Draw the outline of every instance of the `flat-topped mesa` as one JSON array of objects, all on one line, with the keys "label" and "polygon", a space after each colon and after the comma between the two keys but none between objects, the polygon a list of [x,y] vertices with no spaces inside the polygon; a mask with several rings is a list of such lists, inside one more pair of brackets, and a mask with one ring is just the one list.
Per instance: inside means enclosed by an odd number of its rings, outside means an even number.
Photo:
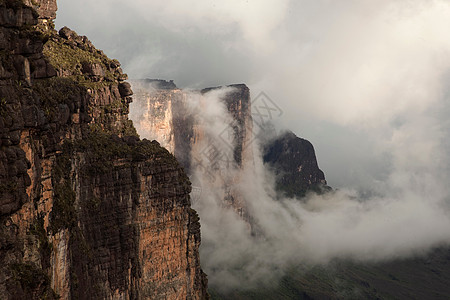
[{"label": "flat-topped mesa", "polygon": [[[179,133],[174,131],[174,123],[176,123],[174,116],[174,106],[184,103],[185,94],[182,90],[178,89],[174,83],[163,80],[155,79],[146,79],[144,80],[136,80],[132,81],[133,89],[135,91],[134,98],[134,105],[131,112],[132,117],[141,136],[152,140],[156,140],[173,154],[175,153],[175,135],[179,136]],[[182,164],[186,169],[189,158],[180,160]],[[186,148],[184,152],[189,152]],[[192,135],[187,135],[187,138]],[[181,148],[178,145],[177,149]]]},{"label": "flat-topped mesa", "polygon": [[56,18],[57,6],[57,1],[55,0],[27,0],[27,2],[30,2],[36,9],[39,15],[39,20],[43,20],[52,21]]},{"label": "flat-topped mesa", "polygon": [[173,80],[152,79],[151,79],[143,79],[139,80],[135,80],[136,83],[140,83],[142,85],[147,85],[149,88],[152,87],[156,89],[165,90],[170,90],[177,89],[177,87],[175,84]]}]

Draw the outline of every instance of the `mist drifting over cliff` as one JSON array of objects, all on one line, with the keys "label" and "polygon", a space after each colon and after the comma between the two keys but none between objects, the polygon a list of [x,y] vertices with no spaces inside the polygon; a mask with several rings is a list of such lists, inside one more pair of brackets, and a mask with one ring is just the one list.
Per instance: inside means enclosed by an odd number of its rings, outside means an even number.
[{"label": "mist drifting over cliff", "polygon": [[[61,12],[72,12],[66,15],[60,14],[57,20],[90,37],[111,56],[118,57],[131,77],[171,78],[184,87],[201,87],[246,81],[254,95],[264,90],[285,113],[275,122],[312,141],[318,154],[318,160],[331,186],[341,188],[336,192],[323,196],[312,196],[303,204],[291,199],[273,201],[273,179],[255,154],[256,176],[245,176],[241,183],[242,192],[248,195],[250,209],[266,232],[267,240],[254,240],[234,213],[225,213],[211,202],[196,206],[200,213],[203,239],[202,261],[212,283],[226,279],[230,286],[251,275],[269,273],[293,259],[311,262],[324,262],[335,257],[347,257],[364,260],[381,260],[423,253],[434,246],[450,243],[449,195],[449,100],[450,40],[448,36],[450,5],[447,1],[286,1],[164,1],[76,1],[60,1]],[[213,193],[204,199],[216,199]],[[205,190],[204,196],[214,191]]]},{"label": "mist drifting over cliff", "polygon": [[[63,1],[57,3],[61,8],[56,21],[87,35],[111,56],[118,58],[131,78],[161,78],[174,79],[180,87],[202,87],[245,82],[255,94],[263,90],[285,111],[281,122],[299,135],[308,138],[316,147],[320,164],[331,186],[338,187],[373,188],[375,182],[384,181],[391,169],[390,154],[394,146],[408,143],[400,132],[419,120],[416,116],[429,116],[429,110],[439,106],[448,94],[449,40],[445,32],[449,25],[449,3],[445,1],[376,1],[305,1],[173,1]],[[428,124],[424,124],[431,140],[435,133]],[[430,156],[425,153],[421,157]]]},{"label": "mist drifting over cliff", "polygon": [[[217,289],[252,287],[254,283],[270,282],[282,275],[287,267],[302,264],[306,269],[311,265],[327,263],[336,258],[375,262],[424,254],[434,247],[447,245],[450,240],[450,223],[445,182],[438,179],[439,168],[414,173],[399,167],[394,169],[384,184],[384,190],[368,195],[354,189],[342,189],[322,195],[310,194],[304,199],[281,198],[276,194],[274,176],[263,163],[258,139],[249,144],[252,151],[251,159],[243,160],[243,165],[239,166],[231,159],[233,152],[229,145],[233,143],[233,139],[224,139],[223,131],[234,122],[222,100],[225,95],[232,92],[232,88],[215,89],[203,95],[198,92],[184,91],[187,104],[186,114],[194,116],[197,129],[202,137],[192,146],[191,167],[190,173],[195,191],[201,193],[192,195],[194,208],[199,212],[202,226],[202,240],[201,255],[203,268],[208,275],[211,286]],[[145,124],[140,117],[143,112],[142,102],[135,102],[131,108],[131,114],[142,137],[162,139],[158,136],[140,127]],[[229,193],[243,197],[238,210],[223,203]],[[211,160],[208,152],[217,151]],[[268,134],[254,130],[253,135]],[[444,171],[440,176],[446,176]]]}]

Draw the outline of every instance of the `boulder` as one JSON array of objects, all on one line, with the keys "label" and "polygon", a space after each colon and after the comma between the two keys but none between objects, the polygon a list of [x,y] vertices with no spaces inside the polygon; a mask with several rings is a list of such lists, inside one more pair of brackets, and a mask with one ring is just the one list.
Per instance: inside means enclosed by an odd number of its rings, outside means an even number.
[{"label": "boulder", "polygon": [[131,84],[127,82],[123,82],[118,85],[120,86],[118,86],[121,97],[125,97],[133,95],[133,92],[131,88]]},{"label": "boulder", "polygon": [[101,65],[97,63],[82,62],[82,73],[91,76],[105,77],[105,73]]},{"label": "boulder", "polygon": [[75,40],[78,36],[78,34],[67,27],[66,26],[62,28],[61,28],[58,33],[60,34],[58,35],[65,39],[70,40]]}]

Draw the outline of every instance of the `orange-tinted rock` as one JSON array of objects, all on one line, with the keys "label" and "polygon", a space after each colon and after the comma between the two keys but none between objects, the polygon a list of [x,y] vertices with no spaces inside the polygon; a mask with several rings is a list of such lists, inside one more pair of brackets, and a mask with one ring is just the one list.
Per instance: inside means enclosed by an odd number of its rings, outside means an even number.
[{"label": "orange-tinted rock", "polygon": [[[34,30],[21,28],[22,25],[36,24],[38,16],[30,7],[9,5],[10,1],[5,6],[0,6],[0,31],[6,39],[0,70],[0,208],[0,299],[13,299],[68,299],[207,299],[206,278],[199,264],[200,227],[195,213],[190,207],[190,183],[174,157],[156,143],[139,140],[128,116],[129,90],[121,94],[119,84],[125,78],[117,61],[111,60],[94,48],[87,38],[72,34],[73,40],[62,37],[49,28],[47,45]],[[40,20],[52,21],[56,9],[56,1],[33,1],[32,5],[38,4]],[[96,64],[86,65],[83,73],[83,60],[70,65],[71,59],[64,60],[64,53],[56,49],[94,58]]]},{"label": "orange-tinted rock", "polygon": [[[236,184],[240,181],[241,172],[234,172],[235,168],[242,170],[247,167],[252,167],[253,151],[250,145],[253,139],[251,107],[250,102],[250,92],[247,86],[242,84],[227,86],[228,92],[221,95],[221,98],[215,100],[223,104],[225,110],[223,114],[229,114],[232,123],[227,124],[232,131],[225,147],[230,151],[226,166],[219,166],[216,159],[210,159],[205,152],[212,150],[207,148],[211,136],[205,137],[206,128],[198,111],[192,109],[192,103],[197,103],[201,107],[207,101],[212,101],[208,97],[208,93],[221,87],[210,88],[195,92],[178,89],[172,81],[156,80],[140,80],[133,83],[137,91],[135,97],[137,127],[141,135],[157,140],[177,158],[190,175],[192,168],[202,168],[205,173],[209,172],[214,173],[214,177],[209,181],[210,186],[223,191],[223,202],[224,206],[233,208],[243,219],[249,220],[247,209],[242,194],[235,189]],[[221,175],[221,171],[234,174],[235,176]],[[220,139],[220,133],[212,138]]]}]

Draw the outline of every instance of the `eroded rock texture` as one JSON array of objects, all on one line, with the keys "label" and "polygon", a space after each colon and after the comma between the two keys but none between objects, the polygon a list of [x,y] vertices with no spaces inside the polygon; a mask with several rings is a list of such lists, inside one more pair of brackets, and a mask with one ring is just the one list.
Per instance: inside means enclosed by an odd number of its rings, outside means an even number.
[{"label": "eroded rock texture", "polygon": [[132,92],[118,61],[109,59],[87,39],[64,27],[58,34],[50,25],[56,13],[56,1],[0,1],[0,271],[0,299],[133,299],[206,299],[206,277],[200,269],[198,250],[200,243],[200,227],[197,213],[190,208],[190,182],[175,158],[157,143],[139,139],[127,114]]}]

